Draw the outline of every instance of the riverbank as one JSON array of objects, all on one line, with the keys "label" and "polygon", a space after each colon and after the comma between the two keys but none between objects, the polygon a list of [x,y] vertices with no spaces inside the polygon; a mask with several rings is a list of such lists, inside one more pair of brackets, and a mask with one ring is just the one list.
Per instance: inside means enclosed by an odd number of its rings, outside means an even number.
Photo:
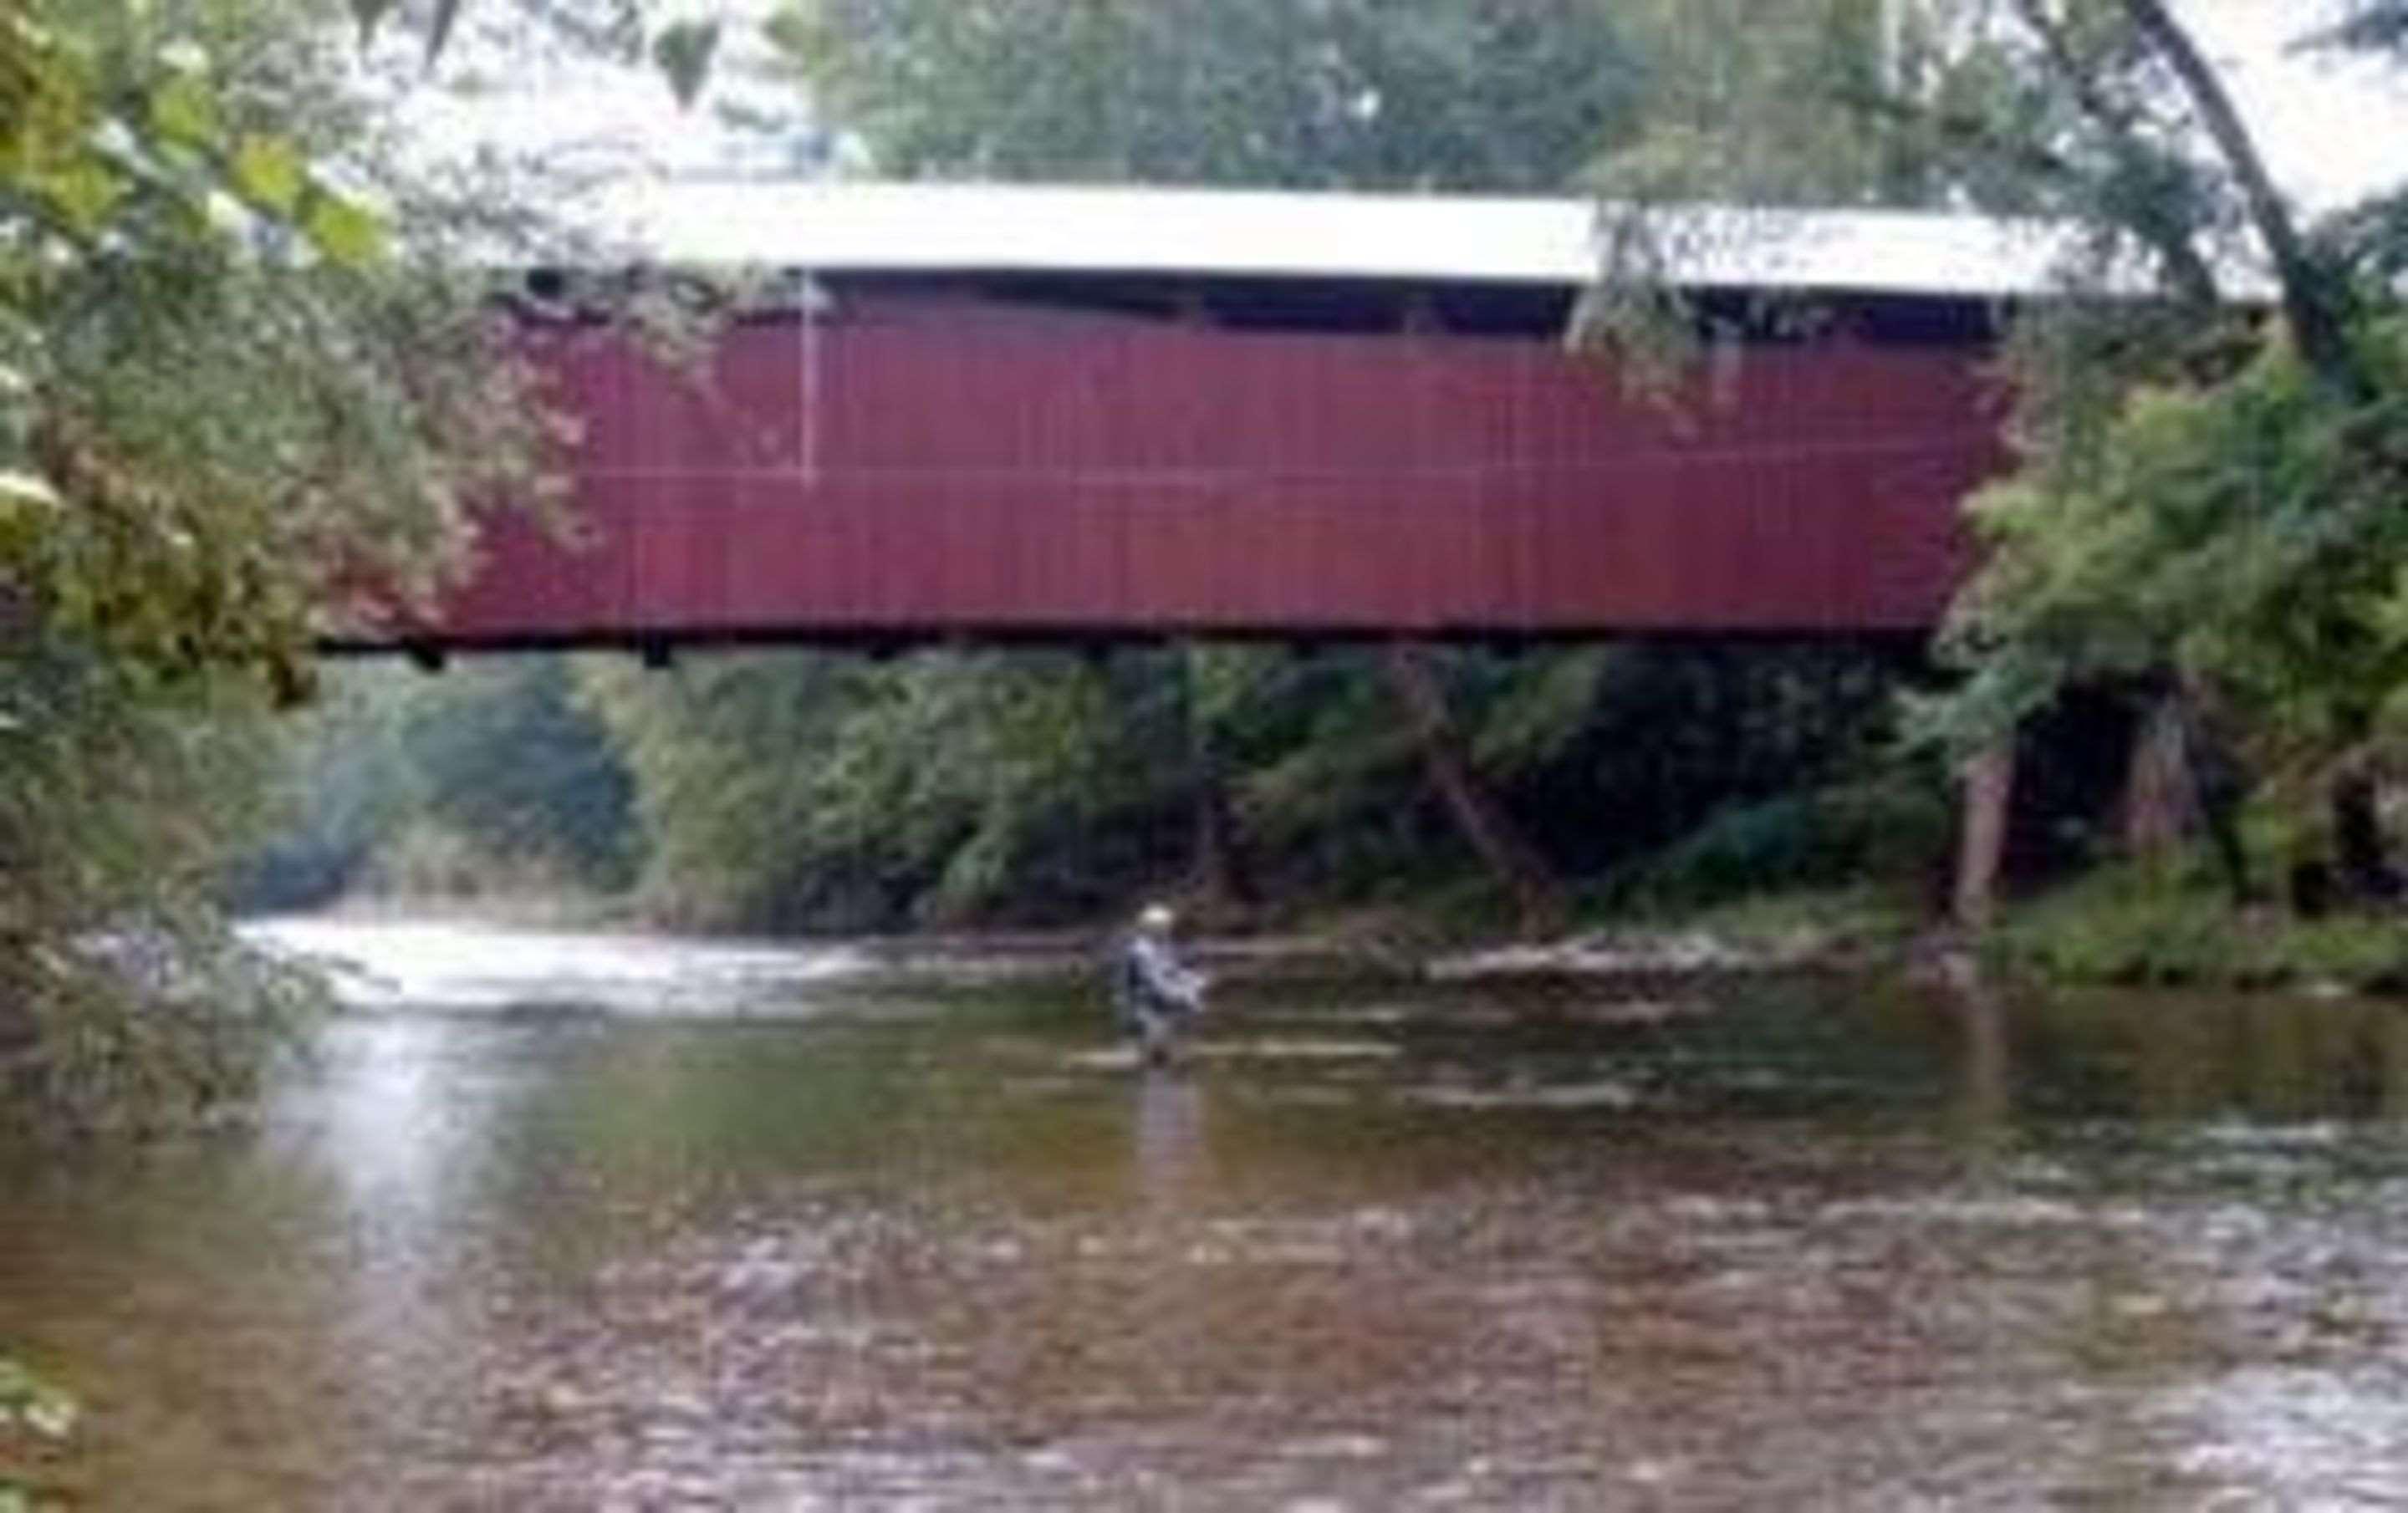
[{"label": "riverbank", "polygon": [[1695,909],[1609,912],[1555,941],[1475,944],[1432,955],[1421,964],[1424,975],[1439,980],[1471,980],[1533,974],[1580,977],[1735,975],[1809,970],[1870,971],[1902,963],[1923,922],[1910,901],[1896,891],[1869,885],[1856,888],[1769,893]]},{"label": "riverbank", "polygon": [[[1389,922],[1384,955],[1418,975],[1442,980],[1491,980],[1521,977],[1685,977],[1811,971],[1865,974],[1921,970],[1942,950],[1971,949],[1970,959],[1996,978],[2055,988],[2130,988],[2408,998],[2408,914],[2358,912],[2304,920],[2272,905],[2237,908],[2218,888],[2107,868],[2007,905],[1996,928],[1977,944],[1958,936],[1906,889],[1873,884],[1833,890],[1772,892],[1692,909],[1603,912],[1552,941],[1508,941],[1493,921],[1483,930],[1439,915],[1404,912]],[[1342,940],[1349,928],[1341,919],[1330,928]]]},{"label": "riverbank", "polygon": [[1512,940],[1492,921],[1484,927],[1438,912],[1403,909],[1308,921],[1297,936],[1387,970],[1427,980],[1476,982],[1527,978],[1690,978],[1813,971],[1866,975],[1921,971],[1940,951],[1971,949],[1969,960],[1999,978],[2054,988],[2128,988],[2408,998],[2408,915],[2360,913],[2303,920],[2272,906],[2236,909],[2219,891],[2179,887],[2109,869],[2009,905],[1996,929],[1977,944],[1963,940],[1905,890],[1876,885],[1769,893],[1694,909],[1602,912],[1554,939]]},{"label": "riverbank", "polygon": [[1992,964],[2011,974],[2065,985],[2300,992],[2320,995],[2408,996],[2408,918],[2395,913],[2342,913],[2304,920],[2272,906],[2236,906],[2222,893],[2108,870],[2011,908],[1985,951]]}]

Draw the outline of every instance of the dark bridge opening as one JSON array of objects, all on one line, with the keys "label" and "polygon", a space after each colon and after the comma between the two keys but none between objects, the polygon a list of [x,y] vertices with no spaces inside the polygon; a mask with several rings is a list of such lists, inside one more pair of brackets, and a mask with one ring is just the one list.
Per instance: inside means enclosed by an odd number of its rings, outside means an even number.
[{"label": "dark bridge opening", "polygon": [[[1239,331],[1375,335],[1412,329],[1559,343],[1568,339],[1580,298],[1567,287],[1503,282],[1414,282],[1397,279],[1040,272],[829,273],[797,268],[785,272],[790,286],[809,278],[827,298],[822,320],[841,320],[850,295],[880,303],[958,304],[1199,324]],[[1918,294],[1713,289],[1689,292],[1701,339],[1736,335],[1752,343],[1799,343],[1843,332],[1855,339],[1887,344],[1980,347],[1996,343],[2005,328],[2008,307],[2000,301]],[[526,274],[516,307],[522,317],[555,321],[598,310],[612,302],[589,275],[546,267]],[[601,277],[606,283],[680,278],[658,270]],[[709,278],[691,279],[696,299],[714,302]]]}]

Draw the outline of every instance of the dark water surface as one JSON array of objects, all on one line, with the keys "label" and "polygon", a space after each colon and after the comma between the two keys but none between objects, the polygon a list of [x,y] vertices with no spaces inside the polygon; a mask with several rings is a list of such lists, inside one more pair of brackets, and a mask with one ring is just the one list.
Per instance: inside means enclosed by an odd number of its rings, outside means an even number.
[{"label": "dark water surface", "polygon": [[2408,1506],[2408,1011],[2358,1003],[2096,997],[2000,1006],[1844,980],[1444,994],[1329,982],[1233,987],[1184,1072],[1141,1075],[1106,1053],[1096,1006],[1038,980],[864,989],[827,954],[352,929],[338,943],[380,972],[382,1012],[340,1022],[255,1135],[7,1172],[0,1192],[0,1328],[89,1397],[93,1506],[142,1510],[1162,1509],[2344,1509]]}]

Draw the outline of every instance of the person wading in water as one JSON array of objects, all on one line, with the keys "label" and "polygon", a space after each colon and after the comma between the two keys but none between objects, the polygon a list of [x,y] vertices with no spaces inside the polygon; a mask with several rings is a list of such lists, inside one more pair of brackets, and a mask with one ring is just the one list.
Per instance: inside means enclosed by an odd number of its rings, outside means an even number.
[{"label": "person wading in water", "polygon": [[1171,1059],[1176,1040],[1185,1023],[1202,1012],[1207,978],[1178,962],[1170,938],[1175,915],[1166,905],[1148,905],[1115,949],[1110,971],[1114,1011],[1122,1032],[1133,1039],[1144,1062],[1157,1065]]}]

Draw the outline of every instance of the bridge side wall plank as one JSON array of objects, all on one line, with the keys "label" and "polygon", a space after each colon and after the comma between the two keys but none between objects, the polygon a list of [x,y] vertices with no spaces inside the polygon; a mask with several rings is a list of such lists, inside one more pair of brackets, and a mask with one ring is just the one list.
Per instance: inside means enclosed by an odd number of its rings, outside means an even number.
[{"label": "bridge side wall plank", "polygon": [[1861,631],[1912,630],[1933,621],[1967,561],[1955,505],[2000,459],[1996,409],[1972,350],[1833,340],[1751,349],[1707,370],[1672,409],[1625,394],[1600,362],[1534,342],[1424,333],[1383,335],[1262,333],[962,306],[925,310],[889,301],[813,326],[770,321],[734,326],[708,363],[681,370],[603,333],[552,336],[541,354],[585,433],[572,458],[575,507],[593,544],[571,550],[512,513],[487,521],[483,567],[447,608],[440,634],[465,642],[663,636],[1204,632],[1295,633]]}]

